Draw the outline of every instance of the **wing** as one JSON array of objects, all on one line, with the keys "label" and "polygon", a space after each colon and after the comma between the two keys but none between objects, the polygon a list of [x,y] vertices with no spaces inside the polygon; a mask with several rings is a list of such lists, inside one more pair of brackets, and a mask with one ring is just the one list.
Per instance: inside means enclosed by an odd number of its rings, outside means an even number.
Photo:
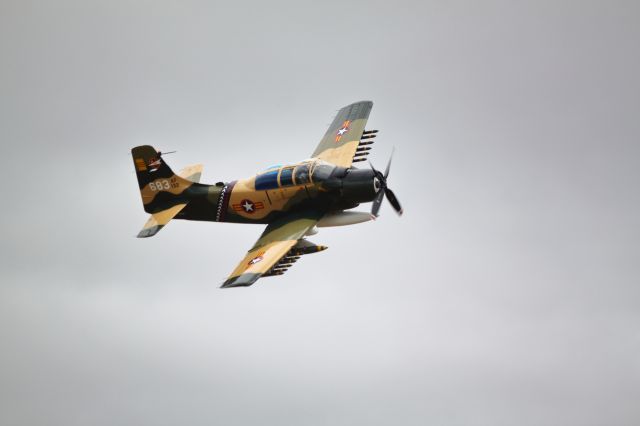
[{"label": "wing", "polygon": [[270,273],[272,269],[298,242],[317,222],[323,214],[318,212],[308,212],[300,214],[287,216],[268,225],[264,232],[231,274],[221,287],[223,288],[243,286],[250,286],[262,276]]},{"label": "wing", "polygon": [[342,167],[350,167],[351,165],[371,110],[373,105],[372,101],[361,101],[347,106],[341,109],[336,116],[312,156],[324,160]]}]

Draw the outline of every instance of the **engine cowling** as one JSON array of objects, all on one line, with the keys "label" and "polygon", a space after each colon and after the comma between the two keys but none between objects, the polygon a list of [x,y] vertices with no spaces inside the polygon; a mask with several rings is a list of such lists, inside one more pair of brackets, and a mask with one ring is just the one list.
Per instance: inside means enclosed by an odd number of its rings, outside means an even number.
[{"label": "engine cowling", "polygon": [[369,202],[373,200],[380,189],[380,182],[373,171],[370,169],[350,169],[342,179],[342,195],[345,199],[356,203]]}]

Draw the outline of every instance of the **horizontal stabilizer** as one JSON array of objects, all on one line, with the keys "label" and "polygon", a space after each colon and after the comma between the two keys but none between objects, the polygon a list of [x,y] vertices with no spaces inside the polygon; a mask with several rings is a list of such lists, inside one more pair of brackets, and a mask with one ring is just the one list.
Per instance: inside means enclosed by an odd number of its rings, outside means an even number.
[{"label": "horizontal stabilizer", "polygon": [[180,171],[177,175],[183,178],[196,183],[199,183],[201,176],[203,168],[203,164],[196,164],[187,166]]},{"label": "horizontal stabilizer", "polygon": [[186,202],[185,204],[178,204],[172,207],[162,211],[152,214],[147,221],[142,229],[137,236],[139,238],[145,238],[153,236],[156,234],[172,219],[186,206]]}]

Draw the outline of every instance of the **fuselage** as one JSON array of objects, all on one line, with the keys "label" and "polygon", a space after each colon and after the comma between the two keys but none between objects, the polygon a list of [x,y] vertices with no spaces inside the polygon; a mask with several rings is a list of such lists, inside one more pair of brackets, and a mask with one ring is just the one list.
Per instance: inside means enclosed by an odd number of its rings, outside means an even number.
[{"label": "fuselage", "polygon": [[271,223],[285,214],[309,209],[327,212],[347,210],[355,207],[360,203],[373,201],[379,189],[379,183],[372,169],[343,168],[318,160],[306,160],[293,165],[272,167],[252,177],[224,183],[220,182],[214,185],[194,184],[182,194],[188,204],[175,218],[179,219],[242,223]]}]

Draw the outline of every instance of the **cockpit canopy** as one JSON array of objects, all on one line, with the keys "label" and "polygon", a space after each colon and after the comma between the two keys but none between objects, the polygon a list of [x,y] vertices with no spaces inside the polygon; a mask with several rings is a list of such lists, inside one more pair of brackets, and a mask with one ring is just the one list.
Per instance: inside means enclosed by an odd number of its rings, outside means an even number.
[{"label": "cockpit canopy", "polygon": [[266,190],[284,187],[317,183],[321,182],[329,178],[336,166],[321,160],[314,160],[303,162],[295,165],[274,167],[258,174],[255,180],[255,190]]}]

